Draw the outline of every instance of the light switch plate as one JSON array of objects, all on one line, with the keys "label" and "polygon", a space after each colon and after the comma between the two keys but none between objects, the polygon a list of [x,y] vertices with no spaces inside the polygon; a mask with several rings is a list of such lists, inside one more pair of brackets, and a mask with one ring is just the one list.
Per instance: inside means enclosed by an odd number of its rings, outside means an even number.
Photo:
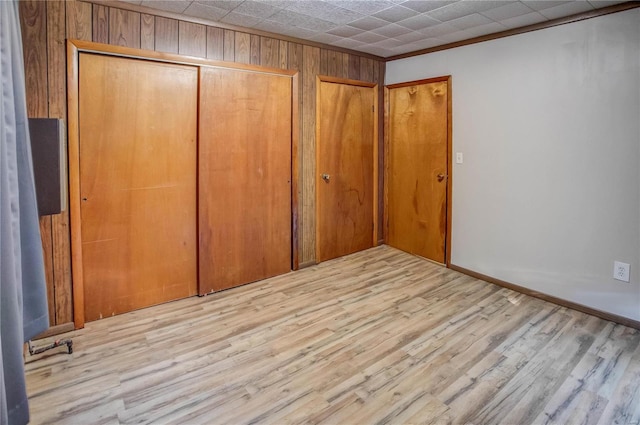
[{"label": "light switch plate", "polygon": [[462,164],[463,162],[463,153],[461,152],[457,152],[456,155],[456,163],[458,164]]}]

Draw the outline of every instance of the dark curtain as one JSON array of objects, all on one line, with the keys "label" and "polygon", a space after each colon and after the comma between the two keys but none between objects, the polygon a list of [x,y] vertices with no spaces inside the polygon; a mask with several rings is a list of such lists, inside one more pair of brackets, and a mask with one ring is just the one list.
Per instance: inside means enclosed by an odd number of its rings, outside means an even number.
[{"label": "dark curtain", "polygon": [[2,94],[0,106],[0,329],[0,425],[26,424],[29,420],[28,403],[26,393],[23,357],[23,343],[48,328],[48,316],[43,258],[36,202],[26,108],[25,81],[20,27],[17,1],[0,1],[0,87]]}]

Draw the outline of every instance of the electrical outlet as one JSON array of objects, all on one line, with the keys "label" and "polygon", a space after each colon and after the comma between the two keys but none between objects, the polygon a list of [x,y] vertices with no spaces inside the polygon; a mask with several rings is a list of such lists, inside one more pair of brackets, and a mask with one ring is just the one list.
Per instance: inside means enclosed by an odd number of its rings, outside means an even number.
[{"label": "electrical outlet", "polygon": [[625,282],[630,282],[630,264],[621,262],[615,260],[614,262],[613,278]]}]

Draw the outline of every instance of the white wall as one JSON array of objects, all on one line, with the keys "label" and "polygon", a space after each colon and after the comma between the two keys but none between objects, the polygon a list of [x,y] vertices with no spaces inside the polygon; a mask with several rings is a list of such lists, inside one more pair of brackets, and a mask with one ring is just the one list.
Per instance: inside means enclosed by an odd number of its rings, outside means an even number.
[{"label": "white wall", "polygon": [[[640,8],[520,35],[387,63],[386,83],[390,84],[452,74],[453,112],[453,150],[464,153],[464,163],[453,168],[452,263],[456,265],[541,292],[635,320],[640,320]],[[613,260],[631,263],[631,283],[622,283],[612,279]]]}]

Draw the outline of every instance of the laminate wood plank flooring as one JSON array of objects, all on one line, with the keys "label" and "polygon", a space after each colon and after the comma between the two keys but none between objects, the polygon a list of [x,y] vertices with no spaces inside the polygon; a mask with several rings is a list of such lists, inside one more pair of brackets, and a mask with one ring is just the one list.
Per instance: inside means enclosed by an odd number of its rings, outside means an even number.
[{"label": "laminate wood plank flooring", "polygon": [[93,322],[67,335],[74,339],[74,353],[68,356],[64,347],[25,359],[32,424],[552,424],[640,424],[640,331],[559,306],[472,278],[386,246],[380,246],[292,273],[203,297],[181,300]]}]

